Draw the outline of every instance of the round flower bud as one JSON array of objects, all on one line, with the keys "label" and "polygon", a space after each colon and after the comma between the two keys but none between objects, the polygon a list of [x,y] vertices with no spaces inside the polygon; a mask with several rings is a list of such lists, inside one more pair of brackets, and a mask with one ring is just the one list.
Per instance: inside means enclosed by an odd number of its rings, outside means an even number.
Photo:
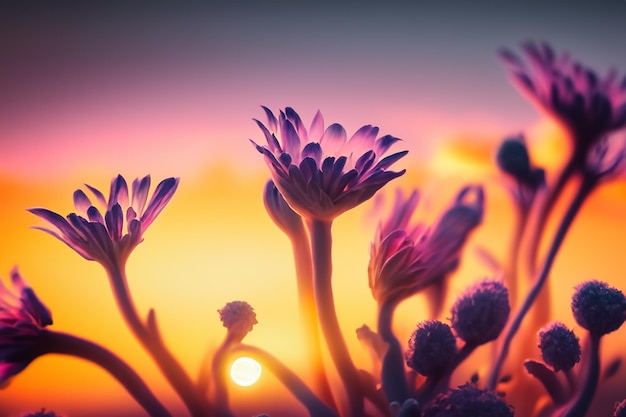
[{"label": "round flower bud", "polygon": [[505,403],[503,399],[499,397],[492,391],[479,389],[471,384],[465,384],[457,389],[453,389],[444,394],[439,394],[435,399],[424,411],[422,417],[466,417],[470,416],[499,417],[513,417],[514,414],[510,406]]},{"label": "round flower bud", "polygon": [[573,332],[566,327],[563,323],[558,322],[554,322],[539,331],[539,343],[538,347],[540,348],[543,361],[557,372],[561,370],[566,371],[570,370],[574,365],[580,361],[581,351],[579,340]]},{"label": "round flower bud", "polygon": [[467,343],[475,345],[480,345],[495,340],[506,325],[510,311],[510,307],[508,299],[508,290],[500,281],[486,279],[469,287],[456,301],[451,310],[451,323],[456,335]]},{"label": "round flower bud", "polygon": [[429,320],[419,324],[409,340],[409,349],[406,354],[406,361],[408,366],[422,375],[427,376],[433,376],[443,371],[457,352],[456,339],[448,325],[439,321],[433,320]]},{"label": "round flower bud", "polygon": [[517,179],[522,181],[530,176],[531,168],[529,155],[522,135],[517,137],[505,139],[497,150],[496,160],[499,167],[505,172]]},{"label": "round flower bud", "polygon": [[241,339],[250,331],[251,331],[254,325],[258,323],[253,308],[246,301],[234,301],[226,304],[223,308],[218,310],[223,326],[227,328],[230,335],[234,336]]},{"label": "round flower bud", "polygon": [[606,283],[595,280],[590,280],[579,285],[575,288],[575,292],[572,298],[571,306],[574,317],[578,324],[593,334],[601,336],[617,330],[622,325],[626,318],[626,298],[620,290],[610,287]]}]

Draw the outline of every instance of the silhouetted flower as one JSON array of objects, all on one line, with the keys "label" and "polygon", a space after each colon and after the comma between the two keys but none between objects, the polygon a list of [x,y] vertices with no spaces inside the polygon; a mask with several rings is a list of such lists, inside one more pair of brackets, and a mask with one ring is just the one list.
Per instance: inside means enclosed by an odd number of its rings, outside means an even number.
[{"label": "silhouetted flower", "polygon": [[[167,178],[158,184],[149,202],[147,201],[150,185],[150,175],[134,180],[132,186],[132,197],[130,201],[127,183],[120,174],[112,181],[108,202],[100,191],[88,185],[87,187],[95,197],[99,204],[105,208],[104,216],[92,203],[85,193],[79,189],[74,192],[74,205],[80,214],[72,213],[67,216],[67,220],[58,214],[43,208],[34,208],[28,210],[52,224],[59,232],[41,227],[35,227],[52,235],[65,243],[86,259],[98,261],[104,265],[124,263],[131,252],[143,239],[143,234],[171,199],[179,183],[179,178]],[[126,224],[126,233],[123,231]]]},{"label": "silhouetted flower", "polygon": [[480,345],[496,339],[506,324],[510,313],[510,308],[507,289],[500,281],[486,279],[469,287],[456,301],[451,310],[451,324],[457,336],[469,344]]},{"label": "silhouetted flower", "polygon": [[421,417],[467,417],[471,416],[492,417],[513,417],[514,414],[510,406],[505,403],[503,399],[499,397],[492,391],[479,389],[471,384],[465,384],[444,394],[439,394],[436,398],[424,411]]},{"label": "silhouetted flower", "polygon": [[503,141],[498,149],[496,157],[496,161],[500,169],[512,177],[522,186],[531,190],[535,190],[545,184],[545,173],[543,169],[532,167],[525,141],[523,134],[519,136],[508,138]]},{"label": "silhouetted flower", "polygon": [[543,361],[548,365],[554,368],[555,373],[561,370],[567,371],[580,361],[581,351],[579,340],[573,332],[566,327],[563,323],[557,322],[553,322],[539,331],[539,344],[538,346],[541,351]]},{"label": "silhouetted flower", "polygon": [[24,370],[32,361],[43,353],[39,348],[37,341],[40,333],[44,328],[52,323],[51,314],[47,307],[41,302],[32,289],[28,287],[16,268],[11,271],[11,280],[15,293],[10,291],[0,282],[0,385],[4,384],[8,379]]},{"label": "silhouetted flower", "polygon": [[254,325],[258,323],[252,306],[244,301],[233,301],[228,303],[222,308],[218,310],[223,326],[227,328],[229,334],[241,340],[247,333],[251,331]]},{"label": "silhouetted flower", "polygon": [[526,57],[526,63],[512,52],[507,50],[501,51],[500,55],[510,68],[510,73],[517,87],[542,109],[548,112],[562,122],[571,133],[574,139],[575,153],[585,155],[592,145],[608,133],[626,126],[626,78],[620,83],[614,70],[609,72],[604,78],[598,76],[595,71],[575,61],[566,53],[557,57],[549,45],[529,42],[523,45],[523,51]]},{"label": "silhouetted flower", "polygon": [[442,371],[450,362],[457,352],[456,339],[448,325],[436,320],[429,320],[419,324],[417,328],[413,333],[409,341],[409,348],[406,354],[406,361],[408,366],[417,372],[425,376],[433,376]]},{"label": "silhouetted flower", "polygon": [[[397,301],[410,296],[442,279],[458,265],[460,252],[469,234],[482,221],[483,207],[483,192],[481,187],[465,187],[459,193],[452,206],[441,217],[434,227],[428,228],[422,224],[410,224],[411,218],[417,206],[419,197],[416,190],[406,198],[398,191],[393,211],[386,220],[380,223],[370,250],[370,259],[368,267],[369,283],[373,295],[379,304],[391,300]],[[465,200],[472,190],[475,194],[474,201],[466,202]]]},{"label": "silhouetted flower", "polygon": [[321,112],[317,112],[309,130],[305,128],[298,114],[291,107],[281,111],[278,120],[268,108],[263,107],[267,117],[267,126],[255,119],[265,137],[268,146],[261,146],[251,141],[259,152],[263,154],[275,185],[292,208],[302,216],[312,219],[329,220],[371,198],[375,192],[391,180],[403,174],[405,170],[395,172],[387,170],[392,164],[404,156],[408,151],[399,152],[381,159],[390,147],[400,139],[388,135],[377,138],[379,129],[370,125],[363,126],[348,141],[345,129],[339,124],[333,124],[324,129],[324,122]]},{"label": "silhouetted flower", "polygon": [[582,327],[592,333],[600,336],[617,330],[623,323],[626,319],[626,298],[621,291],[597,280],[591,280],[578,285],[572,298],[571,306],[574,317],[577,323]]},{"label": "silhouetted flower", "polygon": [[46,411],[44,407],[41,410],[34,412],[24,414],[20,417],[61,417],[60,415],[54,412],[50,411]]}]

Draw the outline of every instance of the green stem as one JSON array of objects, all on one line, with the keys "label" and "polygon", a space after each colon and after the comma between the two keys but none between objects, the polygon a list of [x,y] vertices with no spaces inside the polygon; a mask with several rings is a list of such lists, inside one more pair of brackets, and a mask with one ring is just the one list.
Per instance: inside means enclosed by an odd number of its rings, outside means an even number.
[{"label": "green stem", "polygon": [[362,417],[364,408],[364,397],[361,387],[359,376],[350,356],[340,328],[336,313],[332,287],[332,237],[331,233],[332,221],[313,219],[308,223],[312,244],[312,252],[314,279],[315,297],[320,324],[333,361],[346,390],[348,395],[351,417]]},{"label": "green stem", "polygon": [[145,410],[151,417],[171,417],[170,413],[158,400],[134,370],[116,355],[103,347],[87,340],[68,334],[43,330],[40,334],[40,341],[46,353],[54,353],[75,356],[97,364],[112,375]]},{"label": "green stem", "polygon": [[409,393],[406,381],[403,354],[401,346],[397,339],[393,333],[392,328],[393,315],[397,304],[393,302],[386,302],[380,306],[378,314],[378,333],[388,346],[382,361],[382,371],[381,373],[382,387],[388,402],[397,402],[402,405],[405,400],[409,398]]},{"label": "green stem", "polygon": [[299,401],[306,407],[311,417],[338,417],[335,411],[329,407],[317,397],[299,377],[275,357],[262,349],[253,346],[242,344],[233,347],[232,352],[244,353],[257,361],[267,367],[296,398]]},{"label": "green stem", "polygon": [[147,327],[140,318],[130,294],[125,273],[124,266],[107,267],[107,270],[115,299],[122,316],[133,333],[140,343],[152,357],[164,376],[180,397],[193,417],[206,417],[209,413],[209,404],[200,393],[182,366],[164,344],[156,328],[156,323],[153,328]]},{"label": "green stem", "polygon": [[517,332],[526,314],[529,310],[537,297],[546,281],[557,254],[571,225],[579,210],[588,196],[595,186],[596,182],[596,178],[591,176],[585,176],[583,179],[575,196],[564,216],[558,229],[554,237],[542,269],[513,320],[509,326],[502,345],[500,353],[496,360],[495,365],[488,380],[488,388],[495,389],[501,368],[506,358],[513,338]]}]

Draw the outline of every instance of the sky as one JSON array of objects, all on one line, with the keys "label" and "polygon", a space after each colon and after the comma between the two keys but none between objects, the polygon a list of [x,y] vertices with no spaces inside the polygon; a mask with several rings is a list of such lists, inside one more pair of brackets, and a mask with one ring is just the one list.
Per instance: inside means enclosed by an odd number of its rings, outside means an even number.
[{"label": "sky", "polygon": [[[488,186],[488,218],[473,242],[503,253],[512,214],[493,167],[494,146],[504,137],[525,132],[538,160],[549,166],[564,155],[562,134],[511,86],[496,54],[501,47],[517,50],[525,40],[547,41],[558,51],[566,51],[604,74],[612,67],[625,74],[626,1],[495,2],[434,1],[367,3],[221,1],[208,4],[111,2],[105,4],[1,2],[0,7],[0,193],[0,276],[6,280],[15,263],[52,310],[57,330],[79,333],[126,355],[177,411],[180,406],[117,315],[104,272],[47,235],[29,228],[41,224],[24,208],[47,207],[64,215],[72,211],[72,192],[86,183],[107,191],[109,180],[119,173],[129,179],[151,173],[154,184],[168,176],[182,178],[175,197],[147,233],[128,264],[132,287],[142,312],[156,306],[163,331],[187,368],[195,372],[206,349],[214,349],[225,334],[215,311],[232,299],[246,299],[254,305],[261,322],[246,341],[266,348],[296,367],[303,360],[296,355],[298,342],[281,343],[297,336],[297,309],[289,244],[264,212],[260,193],[268,176],[266,164],[247,139],[263,139],[253,119],[263,117],[262,104],[276,111],[291,105],[308,124],[319,109],[328,124],[339,121],[349,133],[368,123],[404,140],[393,148],[410,150],[400,164],[408,172],[396,185],[423,190],[420,216],[431,220],[452,201],[457,190],[467,181],[485,181]],[[70,358],[40,358],[0,393],[0,417],[45,407],[72,415],[97,416],[105,412],[142,413],[110,377],[97,368]],[[554,273],[565,277],[564,298],[574,283],[598,273],[615,282],[624,274],[612,266],[620,257],[620,241],[607,230],[625,230],[623,183],[609,188],[589,204],[591,215],[580,222]],[[366,283],[369,244],[376,224],[371,203],[345,215],[335,224],[336,289],[339,316],[347,335],[365,322],[373,325],[375,306]],[[244,404],[261,399],[263,390],[271,388],[285,397],[285,408],[298,406],[271,378],[263,378],[255,388],[232,388]],[[414,325],[411,317],[425,314],[424,304],[414,300],[400,310],[397,331],[406,339]],[[453,293],[487,269],[474,259],[466,260],[452,286]],[[350,351],[361,365],[369,359],[356,340],[350,340]],[[554,313],[573,326],[565,301]],[[600,234],[602,245],[588,249],[589,234]],[[100,395],[99,411],[92,411],[94,386]],[[242,407],[243,415],[261,412]]]}]

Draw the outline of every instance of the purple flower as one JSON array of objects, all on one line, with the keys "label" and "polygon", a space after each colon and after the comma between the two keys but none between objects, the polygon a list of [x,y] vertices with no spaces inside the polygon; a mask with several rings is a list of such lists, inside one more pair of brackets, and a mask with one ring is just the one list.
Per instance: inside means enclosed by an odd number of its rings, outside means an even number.
[{"label": "purple flower", "polygon": [[[396,201],[390,216],[384,221],[380,223],[370,250],[370,259],[368,267],[369,283],[374,298],[381,304],[386,301],[399,301],[418,292],[442,279],[458,265],[461,250],[469,234],[481,222],[483,211],[483,192],[481,187],[465,187],[459,193],[453,204],[441,217],[434,227],[429,228],[422,224],[411,224],[411,219],[419,201],[417,190],[405,198],[399,190],[396,196]],[[464,201],[473,190],[475,197],[474,201]]]},{"label": "purple flower", "polygon": [[574,365],[580,361],[581,351],[579,340],[573,332],[566,327],[563,323],[558,322],[554,322],[539,331],[539,344],[538,346],[541,351],[542,358],[546,364],[554,368],[555,372],[562,370],[567,371],[573,368]]},{"label": "purple flower", "polygon": [[425,376],[434,376],[443,371],[452,360],[457,352],[456,339],[448,325],[436,320],[429,320],[419,324],[409,340],[409,348],[406,354],[407,365],[417,372]]},{"label": "purple flower", "polygon": [[512,52],[507,50],[501,51],[500,56],[509,67],[511,77],[518,88],[542,109],[551,114],[566,126],[574,138],[575,152],[584,156],[594,143],[609,133],[626,126],[626,78],[618,81],[616,71],[611,71],[604,77],[600,77],[591,69],[575,61],[567,54],[556,55],[549,45],[529,42],[523,45],[523,51],[526,58],[526,63]]},{"label": "purple flower", "polygon": [[348,141],[345,129],[339,124],[332,124],[325,129],[322,114],[317,112],[309,129],[305,128],[299,116],[293,109],[288,107],[276,118],[268,108],[264,107],[267,118],[267,126],[255,119],[265,137],[268,146],[261,146],[250,140],[258,151],[263,154],[276,186],[290,206],[301,215],[309,219],[330,220],[369,199],[383,186],[391,180],[404,174],[405,170],[397,172],[386,170],[395,162],[407,154],[406,150],[382,158],[389,148],[400,139],[388,135],[377,138],[379,129],[370,125],[362,126]]},{"label": "purple flower", "polygon": [[626,319],[626,296],[619,290],[610,286],[603,282],[595,280],[589,280],[575,287],[575,291],[571,303],[572,312],[577,323],[591,333],[601,336],[612,332],[618,329]]},{"label": "purple flower", "polygon": [[0,385],[4,384],[8,379],[24,370],[35,358],[42,354],[37,343],[37,337],[44,328],[52,323],[50,311],[39,299],[31,288],[27,286],[17,269],[15,267],[11,273],[11,280],[15,293],[11,292],[0,282]]},{"label": "purple flower", "polygon": [[228,303],[222,308],[218,310],[219,315],[224,327],[228,328],[228,333],[237,339],[242,340],[245,335],[252,330],[253,326],[258,323],[255,313],[251,305],[244,301],[233,301]]},{"label": "purple flower", "polygon": [[97,201],[104,209],[104,214],[94,206],[88,196],[80,189],[74,192],[74,204],[79,213],[70,213],[66,219],[58,214],[43,208],[34,208],[28,210],[52,224],[57,231],[41,227],[34,227],[52,235],[65,243],[86,259],[98,261],[104,265],[119,265],[125,262],[132,251],[143,239],[143,233],[156,218],[172,197],[179,183],[179,178],[167,178],[158,184],[149,203],[147,199],[150,186],[150,176],[135,179],[132,184],[132,196],[129,201],[129,190],[124,178],[120,174],[112,181],[108,202],[101,192],[93,187],[86,185]]},{"label": "purple flower", "polygon": [[506,325],[510,312],[507,289],[500,281],[486,279],[469,287],[456,301],[451,310],[451,323],[456,335],[467,343],[477,346],[495,340]]},{"label": "purple flower", "polygon": [[471,416],[492,417],[513,417],[514,413],[510,406],[505,403],[502,398],[498,397],[494,392],[487,390],[481,390],[470,384],[466,384],[456,389],[452,389],[447,393],[438,395],[436,399],[426,407],[422,417],[467,417]]}]

